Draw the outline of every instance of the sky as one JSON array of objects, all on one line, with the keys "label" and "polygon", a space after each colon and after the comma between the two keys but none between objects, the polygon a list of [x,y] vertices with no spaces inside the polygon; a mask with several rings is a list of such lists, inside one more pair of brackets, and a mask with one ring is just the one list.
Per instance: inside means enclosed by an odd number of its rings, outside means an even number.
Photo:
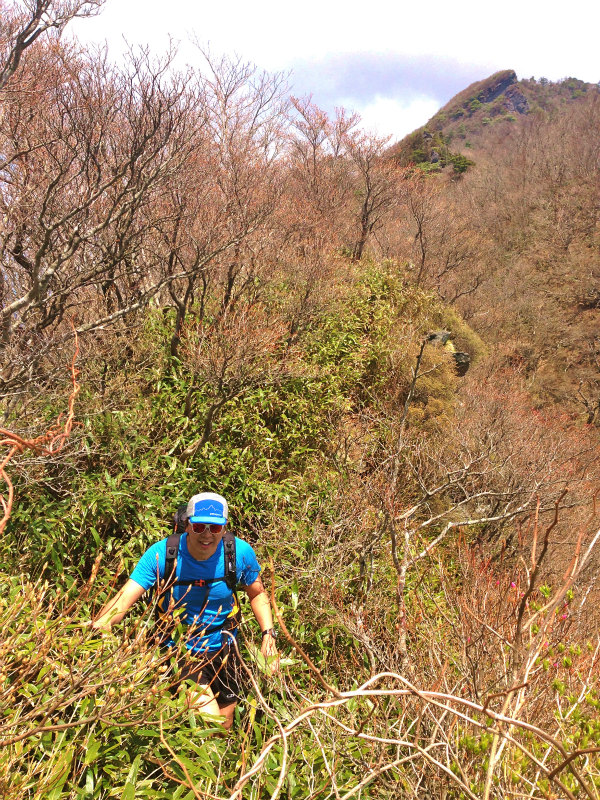
[{"label": "sky", "polygon": [[599,0],[573,0],[559,4],[554,0],[504,0],[494,3],[466,0],[401,3],[388,0],[305,0],[294,3],[271,0],[229,0],[221,3],[193,0],[108,0],[100,17],[75,22],[70,29],[78,39],[93,43],[107,42],[110,54],[117,59],[126,47],[125,43],[146,45],[158,55],[166,50],[170,37],[178,44],[181,62],[200,66],[202,59],[194,40],[214,54],[238,57],[268,71],[289,74],[288,82],[295,97],[311,95],[315,103],[330,112],[337,106],[360,113],[365,129],[395,141],[423,124],[457,92],[501,69],[515,69],[519,78],[544,77],[554,81],[570,76],[597,83],[600,79],[597,36],[600,20]]}]

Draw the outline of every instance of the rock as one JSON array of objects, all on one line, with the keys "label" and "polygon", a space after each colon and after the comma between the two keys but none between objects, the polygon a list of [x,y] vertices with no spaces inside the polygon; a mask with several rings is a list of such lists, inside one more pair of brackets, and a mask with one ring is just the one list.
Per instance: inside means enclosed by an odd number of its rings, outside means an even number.
[{"label": "rock", "polygon": [[512,70],[507,70],[495,74],[485,81],[484,84],[477,95],[477,99],[482,103],[487,103],[492,101],[504,93],[507,93],[510,89],[517,81],[516,73]]},{"label": "rock", "polygon": [[453,353],[453,357],[455,361],[457,375],[461,377],[465,375],[468,370],[470,366],[470,355],[467,353],[458,351]]},{"label": "rock", "polygon": [[451,337],[451,332],[446,330],[441,331],[431,332],[427,337],[427,341],[434,343],[434,342],[446,345]]},{"label": "rock", "polygon": [[470,366],[470,355],[465,352],[456,351],[451,340],[452,334],[450,331],[444,330],[429,333],[427,337],[426,341],[443,346],[447,350],[451,352],[454,360],[457,375],[461,377],[465,375]]},{"label": "rock", "polygon": [[525,114],[529,112],[530,107],[527,99],[521,92],[517,84],[509,87],[505,93],[506,102],[503,104],[509,111],[513,111],[519,114]]}]

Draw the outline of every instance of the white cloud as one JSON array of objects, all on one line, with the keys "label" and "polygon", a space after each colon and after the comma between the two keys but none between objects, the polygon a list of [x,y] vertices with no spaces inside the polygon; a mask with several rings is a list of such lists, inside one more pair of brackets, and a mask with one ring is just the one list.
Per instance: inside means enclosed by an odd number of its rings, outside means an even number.
[{"label": "white cloud", "polygon": [[[316,103],[328,108],[343,104],[343,97],[364,116],[365,125],[380,133],[398,137],[423,124],[451,95],[443,90],[440,73],[454,93],[500,69],[514,69],[519,77],[542,76],[555,80],[571,75],[590,82],[600,81],[597,34],[600,23],[600,3],[587,0],[571,0],[568,5],[551,4],[544,0],[505,0],[502,5],[485,4],[478,0],[458,0],[450,6],[441,0],[432,0],[426,5],[373,0],[367,6],[360,0],[305,0],[301,5],[272,0],[231,0],[227,3],[201,3],[189,0],[108,0],[99,18],[77,22],[70,28],[82,41],[108,41],[111,54],[118,58],[125,37],[131,43],[146,44],[157,56],[167,49],[169,34],[181,44],[180,64],[185,61],[199,66],[203,61],[190,39],[209,45],[215,55],[226,54],[254,62],[261,69],[285,71],[300,64],[307,80],[299,86],[302,93],[312,93]],[[370,55],[370,71],[362,77],[344,67],[344,62],[360,62],[359,53]],[[392,64],[404,65],[402,88],[389,72]],[[471,69],[482,72],[471,78]],[[355,81],[356,87],[348,86],[347,81]],[[382,66],[378,76],[378,58]]]},{"label": "white cloud", "polygon": [[439,107],[438,101],[432,98],[421,97],[410,100],[399,100],[378,96],[373,101],[364,106],[355,109],[361,116],[363,129],[382,137],[392,136],[391,144],[422,125],[435,114]]},{"label": "white cloud", "polygon": [[240,55],[270,70],[284,69],[300,59],[318,59],[332,54],[365,51],[450,58],[467,63],[490,63],[497,69],[514,68],[520,76],[541,75],[554,79],[571,74],[589,81],[599,80],[597,32],[600,21],[600,4],[589,0],[573,0],[567,5],[538,0],[507,0],[501,5],[485,4],[478,0],[458,0],[450,6],[441,0],[431,0],[427,5],[394,3],[389,0],[371,0],[367,8],[360,0],[304,0],[301,6],[274,0],[230,0],[226,3],[199,3],[195,0],[171,0],[166,4],[157,0],[108,0],[103,13],[96,19],[82,21],[76,25],[77,35],[95,40],[109,38],[118,49],[121,33],[132,41],[147,43],[156,51],[164,50],[168,32],[183,43],[193,33],[203,42],[210,42],[216,51]]}]

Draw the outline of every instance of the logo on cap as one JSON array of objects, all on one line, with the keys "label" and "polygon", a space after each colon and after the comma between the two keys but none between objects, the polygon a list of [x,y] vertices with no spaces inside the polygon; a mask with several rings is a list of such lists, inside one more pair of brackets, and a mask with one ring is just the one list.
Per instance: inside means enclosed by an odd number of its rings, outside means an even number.
[{"label": "logo on cap", "polygon": [[194,509],[194,515],[205,514],[210,516],[221,517],[224,515],[223,510],[223,506],[219,504],[218,506],[213,505],[212,503],[208,504],[204,501],[200,501],[195,504]]}]

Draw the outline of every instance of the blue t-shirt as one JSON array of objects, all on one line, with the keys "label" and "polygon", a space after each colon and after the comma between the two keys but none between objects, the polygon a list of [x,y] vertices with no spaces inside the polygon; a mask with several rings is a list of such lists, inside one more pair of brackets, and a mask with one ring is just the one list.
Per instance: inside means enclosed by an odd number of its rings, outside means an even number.
[{"label": "blue t-shirt", "polygon": [[[188,637],[187,647],[195,651],[216,650],[222,646],[222,635],[220,629],[202,636],[200,632],[209,627],[222,626],[234,607],[234,596],[223,579],[204,587],[173,585],[174,610],[183,609],[177,616],[178,622],[198,629],[199,635]],[[183,533],[180,540],[176,568],[176,580],[193,580],[225,577],[223,540],[220,541],[214,554],[206,560],[197,560],[189,553],[187,545],[187,533]],[[166,548],[167,538],[154,544],[145,552],[130,576],[138,585],[147,590],[155,586],[158,578],[163,579],[165,574]],[[251,546],[246,542],[236,537],[236,570],[238,583],[244,586],[252,584],[258,577],[261,569]],[[170,596],[168,591],[164,598],[168,604]]]}]

